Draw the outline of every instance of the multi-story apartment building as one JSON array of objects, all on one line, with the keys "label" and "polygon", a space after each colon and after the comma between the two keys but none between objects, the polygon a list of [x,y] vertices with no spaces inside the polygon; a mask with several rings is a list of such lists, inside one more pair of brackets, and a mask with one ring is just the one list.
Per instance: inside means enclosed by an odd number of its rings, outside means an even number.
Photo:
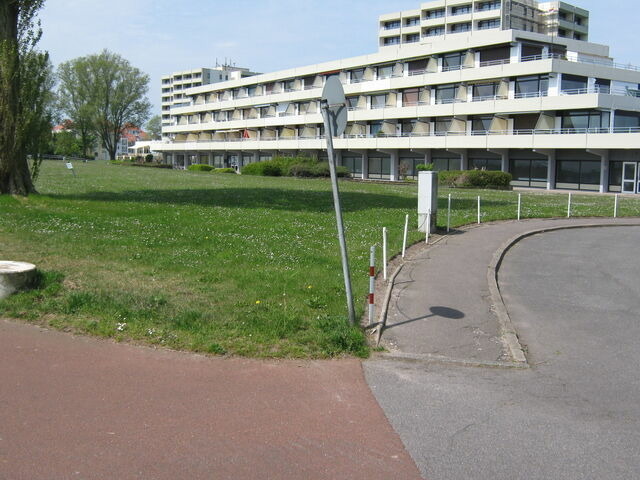
[{"label": "multi-story apartment building", "polygon": [[[607,46],[587,42],[589,13],[561,2],[538,4],[529,1],[439,0],[423,4],[418,10],[381,16],[380,29],[386,32],[386,21],[400,21],[399,43],[384,46],[384,33],[378,53],[186,89],[184,104],[171,106],[169,123],[162,130],[173,141],[161,147],[166,161],[182,167],[192,163],[209,163],[216,166],[242,165],[280,155],[306,154],[326,158],[319,99],[326,76],[339,74],[345,89],[349,109],[347,131],[333,142],[340,162],[357,178],[394,180],[414,174],[418,163],[434,163],[437,169],[484,169],[509,171],[516,186],[639,193],[640,172],[640,68],[614,63]],[[443,26],[442,33],[432,36],[427,12],[444,11],[444,17],[435,17]],[[471,23],[468,30],[453,28],[455,16]],[[418,41],[406,38],[414,32],[403,28],[417,28]],[[524,10],[535,22],[523,25]],[[500,19],[488,26],[479,22],[489,19]]]},{"label": "multi-story apartment building", "polygon": [[244,68],[240,68],[228,65],[224,65],[213,68],[201,68],[177,72],[162,77],[161,81],[162,85],[162,100],[161,104],[162,112],[162,125],[171,125],[171,106],[178,106],[188,103],[189,99],[186,95],[186,90],[192,88],[219,82],[242,79],[257,74]]},{"label": "multi-story apartment building", "polygon": [[379,20],[379,47],[384,47],[421,42],[425,37],[443,36],[460,33],[491,29],[500,29],[505,30],[514,29],[579,40],[588,40],[588,26],[589,12],[561,1],[539,3],[535,0],[441,0],[422,4],[420,9],[399,12],[382,15]]}]

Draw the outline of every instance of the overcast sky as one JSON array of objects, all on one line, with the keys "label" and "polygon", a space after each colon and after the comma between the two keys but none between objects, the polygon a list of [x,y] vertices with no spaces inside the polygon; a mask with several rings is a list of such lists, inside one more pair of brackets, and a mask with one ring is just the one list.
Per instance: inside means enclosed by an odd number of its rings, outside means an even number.
[{"label": "overcast sky", "polygon": [[[160,77],[174,71],[215,65],[217,60],[231,59],[235,64],[260,72],[268,72],[371,53],[377,51],[377,19],[380,14],[418,8],[421,2],[413,0],[87,0],[47,0],[40,16],[44,33],[39,47],[49,51],[54,65],[76,57],[99,52],[106,48],[123,56],[151,77],[150,99],[154,105],[154,115],[160,112]],[[590,11],[590,42],[609,44],[616,61],[640,65],[637,30],[639,17],[639,0],[575,0],[575,4]]]}]

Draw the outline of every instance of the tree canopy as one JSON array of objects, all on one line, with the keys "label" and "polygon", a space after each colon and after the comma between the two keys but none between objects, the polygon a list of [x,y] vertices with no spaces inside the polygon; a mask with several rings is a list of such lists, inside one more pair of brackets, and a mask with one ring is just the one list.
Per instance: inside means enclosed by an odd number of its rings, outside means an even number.
[{"label": "tree canopy", "polygon": [[145,129],[149,136],[151,140],[160,140],[162,135],[161,121],[161,117],[158,115],[154,115],[156,116],[151,117],[147,123]]},{"label": "tree canopy", "polygon": [[[35,50],[42,33],[36,15],[43,5],[45,0],[2,0],[0,4],[0,193],[18,194],[25,195],[35,192],[33,177],[38,173],[38,155],[44,148],[50,132],[53,101],[51,91],[53,80],[48,54]],[[34,155],[34,165],[30,171],[26,154]]]},{"label": "tree canopy", "polygon": [[[94,132],[108,152],[111,159],[115,159],[118,142],[126,124],[141,126],[148,117],[151,106],[146,96],[148,91],[149,76],[131,65],[128,61],[117,54],[104,50],[101,53],[77,58],[59,66],[58,77],[60,84],[58,92],[61,109],[73,122],[82,138],[83,132]],[[83,148],[87,148],[89,144],[82,140]]]}]

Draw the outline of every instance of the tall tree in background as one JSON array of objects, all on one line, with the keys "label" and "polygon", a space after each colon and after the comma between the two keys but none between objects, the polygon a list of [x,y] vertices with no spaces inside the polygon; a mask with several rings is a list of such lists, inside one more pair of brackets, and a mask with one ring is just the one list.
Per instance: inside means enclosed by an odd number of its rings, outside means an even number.
[{"label": "tall tree in background", "polygon": [[125,125],[130,124],[141,126],[148,117],[151,108],[151,104],[146,97],[149,83],[149,76],[133,66],[125,59],[114,53],[104,50],[100,54],[88,56],[90,71],[94,84],[94,94],[92,100],[94,104],[95,112],[94,120],[97,133],[112,160],[116,158],[117,145]]},{"label": "tall tree in background", "polygon": [[93,122],[94,118],[94,109],[92,104],[93,86],[89,78],[90,71],[87,57],[83,57],[62,63],[58,67],[57,75],[59,84],[58,91],[58,106],[61,113],[71,120],[71,130],[79,137],[82,156],[90,156],[96,141],[96,136]]},{"label": "tall tree in background", "polygon": [[[27,159],[27,152],[36,155],[41,150],[46,130],[51,127],[47,124],[51,109],[46,105],[51,105],[50,89],[51,83],[51,69],[47,54],[36,51],[35,47],[41,36],[41,30],[34,17],[44,4],[44,0],[1,0],[0,5],[0,193],[26,195],[35,191]],[[37,173],[37,159],[33,170]]]},{"label": "tall tree in background", "polygon": [[161,119],[160,115],[156,115],[151,117],[145,126],[145,130],[148,134],[151,140],[160,140],[162,136]]}]

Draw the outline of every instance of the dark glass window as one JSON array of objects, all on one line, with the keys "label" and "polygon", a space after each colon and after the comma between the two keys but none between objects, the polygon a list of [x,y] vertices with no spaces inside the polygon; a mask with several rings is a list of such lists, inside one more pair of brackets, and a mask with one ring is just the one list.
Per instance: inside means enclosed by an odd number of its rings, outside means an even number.
[{"label": "dark glass window", "polygon": [[436,87],[436,103],[440,104],[443,103],[452,103],[455,101],[457,86],[455,85],[440,85]]},{"label": "dark glass window", "polygon": [[561,88],[562,92],[567,93],[573,93],[572,91],[581,90],[587,89],[588,78],[586,77],[563,74],[561,82]]},{"label": "dark glass window", "polygon": [[[574,160],[559,160],[557,163],[557,183],[573,184],[576,188],[581,189],[585,186],[600,184],[600,162],[588,160],[584,161]],[[568,185],[564,187],[570,188]]]},{"label": "dark glass window", "polygon": [[360,69],[355,69],[351,71],[350,77],[351,79],[351,83],[358,83],[363,81],[365,69],[363,68],[358,68]]},{"label": "dark glass window", "polygon": [[516,98],[542,96],[546,96],[548,92],[548,77],[544,76],[530,76],[526,77],[517,77],[515,83],[515,90]]},{"label": "dark glass window", "polygon": [[346,97],[347,104],[348,108],[356,108],[359,100],[359,97],[357,96],[353,96],[349,97]]},{"label": "dark glass window", "polygon": [[561,124],[561,128],[566,129],[602,129],[609,128],[610,116],[610,112],[590,111],[576,111],[572,112],[563,112]]},{"label": "dark glass window", "polygon": [[368,157],[368,174],[369,178],[374,179],[389,179],[391,170],[391,162],[390,157]]},{"label": "dark glass window", "polygon": [[403,106],[413,106],[418,105],[419,99],[419,88],[414,88],[412,89],[407,89],[402,92],[402,96]]},{"label": "dark glass window", "polygon": [[635,128],[640,127],[640,113],[634,112],[630,112],[616,111],[614,115],[614,128]]},{"label": "dark glass window", "polygon": [[451,126],[452,118],[446,117],[448,118],[440,117],[436,119],[435,124],[435,130],[436,134],[442,134],[448,132]]},{"label": "dark glass window", "polygon": [[498,86],[496,83],[489,83],[485,84],[479,84],[473,85],[473,96],[474,100],[477,99],[481,99],[485,98],[494,97],[496,94]]},{"label": "dark glass window", "polygon": [[408,62],[408,67],[409,75],[414,75],[424,73],[427,67],[428,59],[420,59],[419,60],[415,60]]},{"label": "dark glass window", "polygon": [[383,65],[385,66],[380,66],[376,68],[377,74],[377,78],[380,79],[384,79],[389,78],[392,76],[393,70],[393,66],[391,65]]},{"label": "dark glass window", "polygon": [[342,165],[346,167],[351,174],[358,175],[362,175],[362,157],[360,156],[353,157],[343,156],[342,159]]},{"label": "dark glass window", "polygon": [[483,158],[472,158],[471,161],[471,167],[474,169],[485,170],[500,171],[502,166],[501,159]]},{"label": "dark glass window", "polygon": [[371,98],[371,108],[374,109],[384,108],[386,105],[387,96],[386,94],[382,94],[380,95],[372,95]]},{"label": "dark glass window", "polygon": [[443,71],[454,70],[461,68],[464,58],[465,53],[461,52],[452,53],[443,55],[442,59]]},{"label": "dark glass window", "polygon": [[490,130],[493,117],[489,116],[485,116],[483,117],[476,117],[472,119],[472,131],[477,132],[485,132]]},{"label": "dark glass window", "polygon": [[383,123],[382,121],[373,121],[371,122],[370,123],[370,133],[373,137],[374,136],[381,132]]},{"label": "dark glass window", "polygon": [[451,7],[451,15],[459,15],[471,13],[471,4],[466,4],[468,5],[464,5]]}]

